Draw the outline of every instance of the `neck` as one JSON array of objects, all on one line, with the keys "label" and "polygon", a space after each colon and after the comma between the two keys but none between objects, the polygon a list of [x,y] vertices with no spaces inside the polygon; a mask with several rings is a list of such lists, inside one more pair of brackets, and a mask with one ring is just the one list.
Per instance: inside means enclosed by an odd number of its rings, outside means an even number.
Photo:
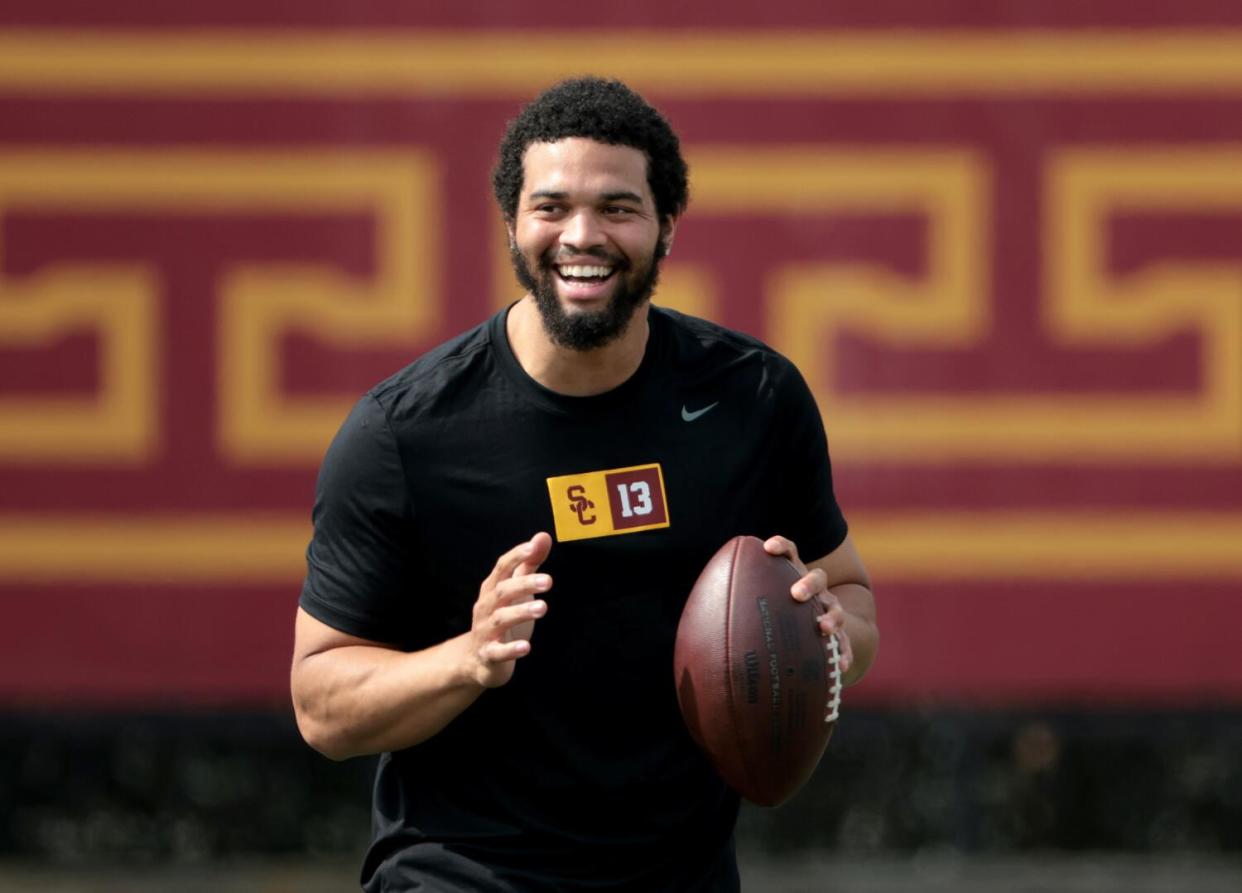
[{"label": "neck", "polygon": [[556,344],[548,336],[532,297],[528,295],[510,309],[506,322],[506,329],[512,351],[525,372],[540,384],[552,391],[569,396],[592,396],[614,389],[630,378],[641,364],[646,348],[649,331],[647,316],[648,302],[639,306],[625,329],[616,339],[601,347],[585,351],[576,350]]}]

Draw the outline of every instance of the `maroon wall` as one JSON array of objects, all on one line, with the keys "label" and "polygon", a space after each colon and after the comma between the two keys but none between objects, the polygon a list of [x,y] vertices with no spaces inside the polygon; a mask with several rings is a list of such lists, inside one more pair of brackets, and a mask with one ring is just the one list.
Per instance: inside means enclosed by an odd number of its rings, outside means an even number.
[{"label": "maroon wall", "polygon": [[498,137],[519,102],[562,75],[588,70],[629,79],[672,118],[692,163],[694,197],[658,297],[762,336],[796,359],[822,401],[842,501],[876,581],[885,641],[875,671],[853,696],[869,702],[1237,704],[1242,687],[1242,451],[1242,11],[1232,2],[1041,4],[1033,11],[980,2],[830,4],[712,4],[710,22],[683,5],[631,2],[584,23],[577,4],[459,3],[433,14],[406,3],[279,4],[39,3],[9,0],[0,11],[0,605],[0,701],[10,704],[265,704],[282,702],[317,458],[352,397],[427,347],[479,320],[513,296],[486,178]]}]

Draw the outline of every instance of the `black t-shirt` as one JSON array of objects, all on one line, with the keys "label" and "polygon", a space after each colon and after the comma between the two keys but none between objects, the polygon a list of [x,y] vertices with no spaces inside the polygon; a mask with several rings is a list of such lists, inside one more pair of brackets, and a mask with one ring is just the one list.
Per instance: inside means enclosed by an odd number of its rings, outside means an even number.
[{"label": "black t-shirt", "polygon": [[536,623],[530,655],[518,661],[510,683],[488,691],[437,735],[420,745],[381,757],[374,795],[374,839],[362,872],[366,890],[507,891],[556,890],[728,891],[738,888],[731,838],[739,803],[694,746],[680,718],[673,681],[672,656],[676,626],[687,595],[706,560],[733,534],[788,535],[808,561],[823,556],[843,542],[847,528],[834,498],[823,426],[812,396],[793,364],[754,339],[672,311],[652,307],[648,347],[638,371],[620,387],[598,396],[569,398],[542,387],[523,371],[507,343],[504,313],[434,350],[372,390],[357,404],[330,447],[320,474],[302,608],[335,629],[409,650],[427,647],[467,631],[480,584],[501,554],[543,529],[553,534],[547,615]]}]

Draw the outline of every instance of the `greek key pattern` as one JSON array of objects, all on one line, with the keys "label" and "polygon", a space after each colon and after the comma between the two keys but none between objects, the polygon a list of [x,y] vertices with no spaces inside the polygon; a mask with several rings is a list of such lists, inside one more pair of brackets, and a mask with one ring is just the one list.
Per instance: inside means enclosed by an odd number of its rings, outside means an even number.
[{"label": "greek key pattern", "polygon": [[[1242,454],[1242,270],[1236,257],[1153,256],[1124,268],[1115,263],[1117,218],[1242,214],[1242,144],[1218,138],[1209,146],[1168,138],[1156,148],[1095,139],[1090,145],[1050,142],[1038,157],[1038,341],[1050,351],[1143,352],[1182,338],[1192,359],[1191,384],[1118,390],[853,388],[842,373],[847,342],[900,351],[1005,353],[997,325],[995,233],[1004,225],[995,160],[970,141],[945,138],[914,143],[732,142],[692,131],[686,141],[695,187],[692,219],[794,221],[861,213],[916,221],[922,235],[917,273],[862,258],[773,263],[753,297],[763,335],[798,364],[824,408],[838,468],[962,467],[980,462],[1022,474],[1055,466],[1236,469]],[[137,32],[0,32],[0,89],[25,96],[354,101],[401,95],[420,100],[521,98],[565,73],[603,68],[684,107],[699,100],[928,99],[962,95],[1021,100],[1028,97],[1242,95],[1242,31],[1223,29],[1211,34],[1148,32],[1036,34],[966,33],[842,35],[827,32],[675,35],[620,33],[276,34],[263,55],[237,34],[150,35]],[[442,224],[452,158],[411,142],[398,145],[0,148],[0,237],[14,215],[43,211],[188,217],[357,215],[373,223],[372,269],[362,276],[307,258],[226,262],[212,285],[210,438],[215,455],[231,469],[280,472],[312,469],[350,403],[343,395],[287,387],[280,360],[290,338],[361,351],[433,340],[445,334],[445,306],[460,297],[448,277]],[[37,351],[61,338],[87,333],[96,347],[91,393],[53,394],[8,383],[0,393],[0,463],[9,467],[138,472],[160,461],[167,447],[162,410],[176,396],[160,365],[169,313],[157,263],[66,259],[22,275],[8,272],[0,252],[0,350]],[[1242,514],[1190,503],[1180,508],[851,509],[851,520],[866,554],[884,579],[1049,578],[1128,580],[1242,578]],[[223,510],[0,510],[0,572],[6,580],[272,581],[297,579],[308,525],[291,506],[263,513]],[[662,272],[659,301],[701,315],[724,318],[731,309],[712,263],[678,246]],[[571,531],[645,529],[643,493],[628,491],[630,517],[614,490],[577,492],[570,481],[552,499]],[[480,228],[481,254],[493,254],[490,305],[514,298],[502,230]]]}]

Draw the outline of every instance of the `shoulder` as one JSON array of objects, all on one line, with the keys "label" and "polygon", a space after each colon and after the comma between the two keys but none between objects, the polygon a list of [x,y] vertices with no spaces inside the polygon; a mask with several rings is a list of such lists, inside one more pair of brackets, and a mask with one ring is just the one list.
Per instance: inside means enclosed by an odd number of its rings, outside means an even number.
[{"label": "shoulder", "polygon": [[494,369],[493,342],[498,316],[488,320],[433,348],[373,387],[366,395],[382,408],[390,423],[395,425],[434,412],[448,401],[458,406],[464,400],[469,400],[472,392],[485,388]]},{"label": "shoulder", "polygon": [[755,337],[708,320],[692,316],[668,308],[652,306],[651,321],[665,332],[670,344],[669,354],[671,362],[680,374],[694,377],[739,376],[753,381],[757,391],[772,391],[798,385],[802,380],[799,372],[791,361],[772,347]]},{"label": "shoulder", "polygon": [[709,320],[689,315],[670,308],[652,305],[651,310],[651,320],[654,325],[659,325],[672,336],[679,348],[703,350],[740,354],[777,354],[773,349],[756,338]]}]

